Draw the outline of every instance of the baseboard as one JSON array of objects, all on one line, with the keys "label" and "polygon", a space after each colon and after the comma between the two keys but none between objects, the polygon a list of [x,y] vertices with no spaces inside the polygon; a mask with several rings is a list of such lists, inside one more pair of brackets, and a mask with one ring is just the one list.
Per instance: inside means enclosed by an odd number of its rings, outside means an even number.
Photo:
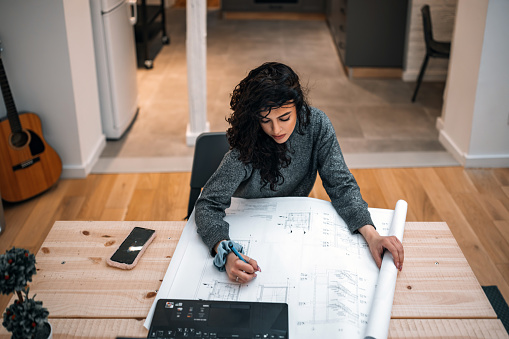
[{"label": "baseboard", "polygon": [[351,78],[394,78],[401,79],[403,72],[401,68],[393,68],[371,67],[345,67],[347,75]]},{"label": "baseboard", "polygon": [[464,154],[457,146],[444,130],[442,129],[439,133],[439,141],[450,154],[463,166],[465,165],[465,158]]},{"label": "baseboard", "polygon": [[64,165],[62,170],[61,179],[81,179],[86,178],[89,172],[86,170],[85,166],[71,165]]},{"label": "baseboard", "polygon": [[310,13],[288,12],[252,12],[230,11],[223,11],[222,14],[223,19],[232,20],[316,20],[325,21],[325,14],[321,13]]},{"label": "baseboard", "polygon": [[88,158],[84,163],[77,165],[64,164],[63,167],[61,177],[62,179],[85,178],[87,177],[94,167],[106,145],[106,139],[104,135],[98,141],[92,152],[90,154]]},{"label": "baseboard", "polygon": [[[183,8],[184,10],[187,6],[187,1],[185,0],[166,0],[166,7]],[[219,9],[221,6],[221,0],[207,0],[207,8],[210,9]],[[151,1],[159,1],[160,4],[160,0],[148,0]]]},{"label": "baseboard", "polygon": [[467,168],[509,168],[509,154],[501,155],[493,155],[488,155],[477,156],[467,155],[466,157],[464,167]]},{"label": "baseboard", "polygon": [[502,168],[509,167],[509,154],[492,154],[474,155],[470,155],[460,150],[458,146],[454,142],[442,129],[439,134],[439,141],[444,147],[460,164],[466,168]]}]

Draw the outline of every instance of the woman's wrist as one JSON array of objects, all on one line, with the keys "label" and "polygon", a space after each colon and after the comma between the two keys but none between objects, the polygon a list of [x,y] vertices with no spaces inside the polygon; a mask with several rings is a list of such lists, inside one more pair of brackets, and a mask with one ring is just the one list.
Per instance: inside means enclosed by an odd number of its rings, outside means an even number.
[{"label": "woman's wrist", "polygon": [[240,255],[237,253],[243,253],[243,246],[230,240],[224,240],[219,242],[217,248],[217,252],[214,257],[213,264],[221,271],[225,271],[228,257],[232,252],[235,252],[234,255]]},{"label": "woman's wrist", "polygon": [[216,244],[214,247],[214,252],[217,253],[217,250],[219,246],[223,241],[227,241],[227,239],[224,239],[222,240],[217,243]]},{"label": "woman's wrist", "polygon": [[358,229],[358,230],[363,236],[368,243],[369,243],[372,238],[375,237],[379,236],[379,234],[375,228],[374,229],[373,225],[365,225]]}]

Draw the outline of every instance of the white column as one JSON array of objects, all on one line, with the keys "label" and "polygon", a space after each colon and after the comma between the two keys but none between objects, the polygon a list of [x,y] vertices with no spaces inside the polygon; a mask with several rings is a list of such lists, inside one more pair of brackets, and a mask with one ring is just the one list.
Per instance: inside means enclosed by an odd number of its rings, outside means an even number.
[{"label": "white column", "polygon": [[187,35],[186,47],[187,59],[188,91],[189,111],[189,122],[186,133],[186,142],[188,146],[194,146],[196,139],[201,133],[210,131],[210,128],[206,113],[207,107],[206,58],[206,1],[200,0],[188,0],[186,9],[187,24],[186,22]]},{"label": "white column", "polygon": [[509,69],[506,64],[509,59],[509,42],[506,37],[509,32],[509,24],[506,18],[509,8],[508,0],[462,0],[458,3],[454,35],[451,48],[451,57],[441,118],[436,123],[441,127],[439,139],[443,146],[465,167],[509,167],[509,162],[509,98],[507,94],[509,90]]}]

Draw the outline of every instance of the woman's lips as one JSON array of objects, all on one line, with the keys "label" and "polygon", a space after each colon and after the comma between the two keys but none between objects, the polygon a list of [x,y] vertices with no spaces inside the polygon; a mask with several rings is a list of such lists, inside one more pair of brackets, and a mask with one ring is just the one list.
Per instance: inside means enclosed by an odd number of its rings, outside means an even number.
[{"label": "woman's lips", "polygon": [[280,140],[284,138],[286,134],[281,134],[283,135],[273,135],[272,137],[277,140]]}]

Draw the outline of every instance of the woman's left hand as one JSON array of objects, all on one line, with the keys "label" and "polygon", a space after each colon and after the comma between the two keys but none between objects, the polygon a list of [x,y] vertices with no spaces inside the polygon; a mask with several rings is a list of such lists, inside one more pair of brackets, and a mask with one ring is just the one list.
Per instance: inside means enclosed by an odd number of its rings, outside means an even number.
[{"label": "woman's left hand", "polygon": [[380,236],[376,229],[371,225],[365,225],[358,230],[363,235],[367,242],[369,246],[370,251],[379,269],[381,266],[382,260],[382,256],[385,249],[389,250],[393,257],[396,268],[401,271],[403,266],[404,256],[404,252],[403,245],[396,236]]}]

